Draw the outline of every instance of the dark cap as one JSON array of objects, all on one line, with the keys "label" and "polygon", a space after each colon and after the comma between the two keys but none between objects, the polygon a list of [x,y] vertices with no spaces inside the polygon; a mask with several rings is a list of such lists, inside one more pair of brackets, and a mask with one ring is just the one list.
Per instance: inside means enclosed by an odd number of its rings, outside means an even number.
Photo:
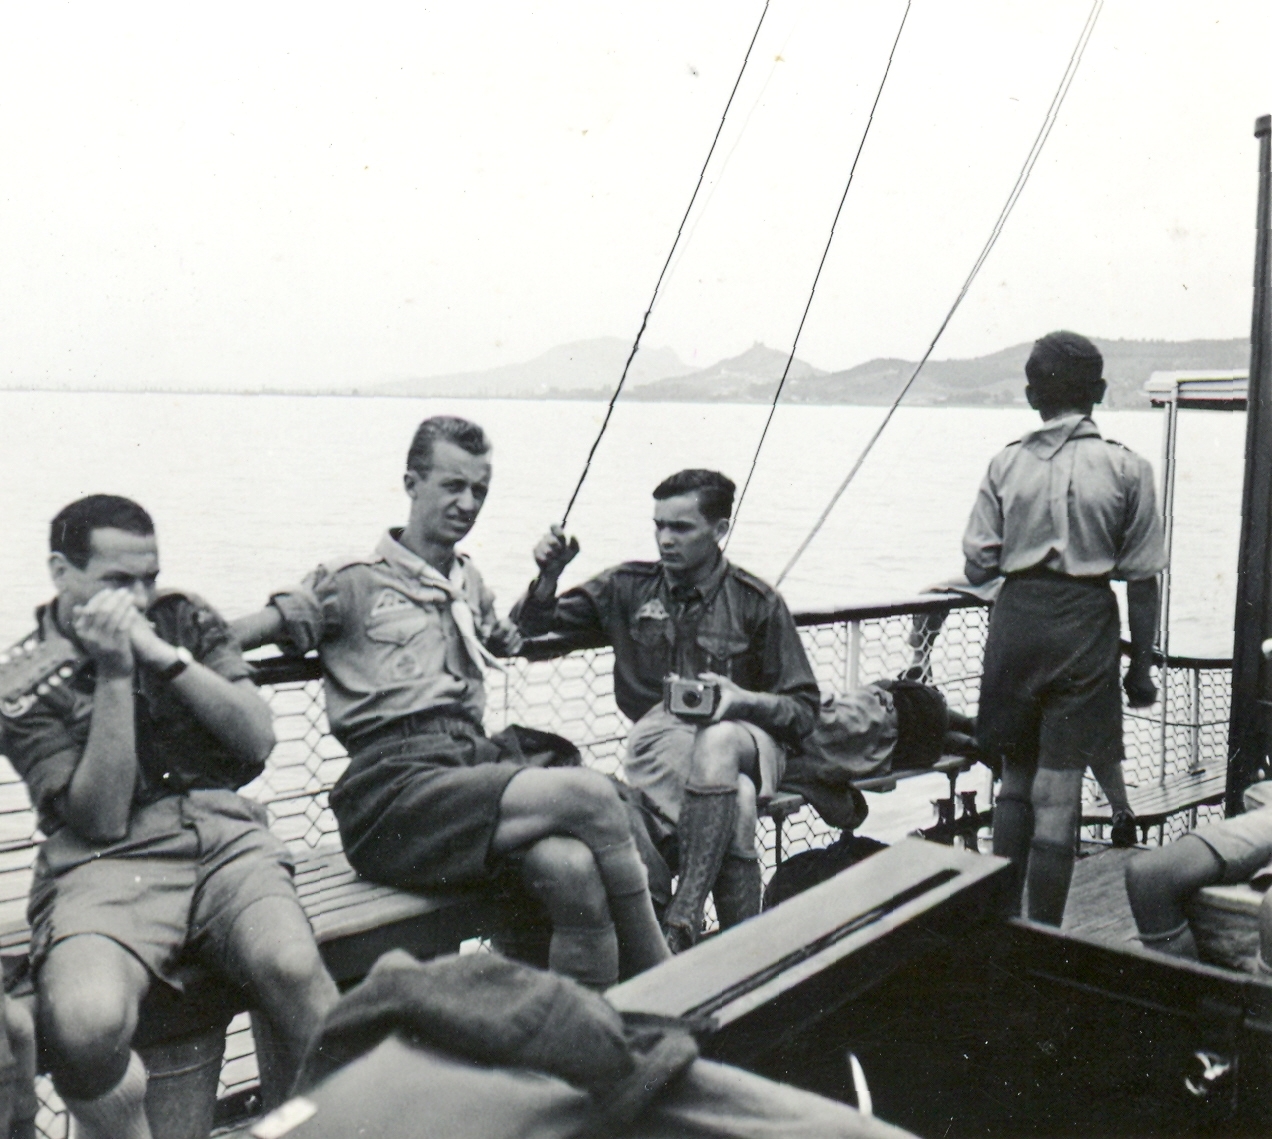
[{"label": "dark cap", "polygon": [[1035,386],[1046,386],[1050,383],[1071,384],[1092,384],[1102,380],[1103,360],[1101,353],[1089,339],[1077,333],[1063,330],[1050,333],[1036,341],[1025,368],[1029,382]]}]

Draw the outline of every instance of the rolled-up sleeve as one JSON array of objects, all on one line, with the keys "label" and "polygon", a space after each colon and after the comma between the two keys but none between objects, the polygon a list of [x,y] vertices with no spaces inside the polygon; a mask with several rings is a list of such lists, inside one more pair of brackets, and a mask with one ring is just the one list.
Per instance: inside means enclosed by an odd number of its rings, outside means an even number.
[{"label": "rolled-up sleeve", "polygon": [[1120,580],[1135,581],[1151,578],[1164,569],[1167,562],[1162,521],[1156,506],[1152,465],[1140,456],[1128,453],[1128,458],[1134,462],[1127,479],[1125,536],[1118,554],[1112,576]]},{"label": "rolled-up sleeve", "polygon": [[282,620],[282,629],[278,641],[279,647],[289,654],[301,655],[317,649],[326,639],[338,635],[341,625],[341,610],[336,575],[320,565],[297,585],[277,592],[270,597],[269,602],[278,612]]},{"label": "rolled-up sleeve", "polygon": [[509,615],[525,636],[534,637],[557,633],[570,648],[600,647],[609,643],[604,619],[612,604],[612,575],[607,572],[546,601],[535,600],[532,588],[517,601]]},{"label": "rolled-up sleeve", "polygon": [[1003,535],[1003,519],[1002,504],[993,481],[993,470],[991,466],[980,486],[963,538],[963,554],[967,562],[983,570],[997,572],[1000,566]]},{"label": "rolled-up sleeve", "polygon": [[69,785],[83,751],[86,732],[77,734],[54,709],[48,708],[42,702],[20,716],[4,717],[0,725],[0,746],[15,770],[25,782],[31,802],[46,832],[54,828],[51,823],[61,821],[59,807],[61,797]]}]

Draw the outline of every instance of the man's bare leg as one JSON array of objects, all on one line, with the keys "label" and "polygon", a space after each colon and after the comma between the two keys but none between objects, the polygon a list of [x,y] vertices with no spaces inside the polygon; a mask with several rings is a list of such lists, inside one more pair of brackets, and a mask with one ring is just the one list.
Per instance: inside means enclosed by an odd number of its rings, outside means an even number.
[{"label": "man's bare leg", "polygon": [[1012,895],[1011,916],[1020,915],[1023,900],[1023,894],[1030,850],[1034,832],[1034,816],[1031,795],[1035,769],[1015,767],[1004,763],[1000,791],[993,805],[993,854],[1012,860]]},{"label": "man's bare leg", "polygon": [[1185,835],[1172,843],[1134,856],[1126,866],[1126,884],[1128,896],[1142,944],[1147,948],[1174,956],[1197,959],[1197,947],[1183,907],[1197,890],[1222,881],[1223,865],[1219,858],[1205,841],[1193,835]]},{"label": "man's bare leg", "polygon": [[280,1093],[287,1095],[310,1043],[317,1034],[326,1015],[339,999],[338,991],[321,958],[307,918],[296,899],[280,896],[259,898],[238,915],[231,932],[228,947],[234,979],[247,986],[270,1025],[281,1050]]},{"label": "man's bare leg", "polygon": [[130,1049],[141,1001],[149,987],[149,975],[142,963],[120,944],[105,936],[83,933],[55,944],[42,964],[37,979],[37,1023],[55,1085],[73,1115],[90,1136],[114,1139],[151,1139],[144,1107],[146,1072],[138,1055]]},{"label": "man's bare leg", "polygon": [[550,837],[576,838],[590,850],[605,891],[620,950],[620,976],[630,976],[664,960],[669,954],[650,901],[647,874],[631,834],[627,813],[608,778],[583,768],[553,769],[526,768],[510,780],[500,801],[500,816],[491,843],[492,852],[506,855]]}]

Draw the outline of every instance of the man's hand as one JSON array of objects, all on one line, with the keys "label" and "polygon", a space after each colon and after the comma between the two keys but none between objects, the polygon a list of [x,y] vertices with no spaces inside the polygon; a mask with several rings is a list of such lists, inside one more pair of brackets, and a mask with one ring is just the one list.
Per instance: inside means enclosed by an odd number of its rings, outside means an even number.
[{"label": "man's hand", "polygon": [[525,639],[515,624],[507,617],[497,622],[487,639],[486,646],[489,651],[496,656],[505,657],[512,657],[519,653]]},{"label": "man's hand", "polygon": [[128,590],[102,590],[93,596],[87,603],[72,610],[72,627],[80,643],[96,664],[98,675],[104,679],[121,679],[132,675],[135,665],[132,637],[134,626],[145,623],[134,603],[132,595]]},{"label": "man's hand", "polygon": [[1152,678],[1152,667],[1150,663],[1140,663],[1132,662],[1123,680],[1123,687],[1128,699],[1129,707],[1140,708],[1148,707],[1155,703],[1157,698],[1157,689]]},{"label": "man's hand", "polygon": [[160,638],[148,621],[142,617],[132,625],[130,630],[133,653],[137,660],[148,667],[161,670],[172,664],[177,659],[175,647]]},{"label": "man's hand", "polygon": [[743,688],[727,677],[710,672],[701,673],[698,679],[716,683],[720,689],[720,699],[710,722],[715,723],[728,719],[745,719],[755,694]]},{"label": "man's hand", "polygon": [[534,548],[534,557],[539,569],[541,579],[546,578],[555,583],[568,564],[579,553],[579,544],[576,537],[567,537],[561,525],[553,524],[548,532]]}]

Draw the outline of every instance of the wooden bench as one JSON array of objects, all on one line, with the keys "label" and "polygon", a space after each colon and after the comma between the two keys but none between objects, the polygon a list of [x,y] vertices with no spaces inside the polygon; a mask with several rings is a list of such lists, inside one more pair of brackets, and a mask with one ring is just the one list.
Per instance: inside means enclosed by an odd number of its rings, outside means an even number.
[{"label": "wooden bench", "polygon": [[[1143,787],[1128,788],[1128,801],[1135,814],[1143,842],[1147,842],[1148,832],[1153,826],[1164,827],[1165,820],[1177,813],[1223,802],[1226,789],[1226,771],[1210,772],[1203,770],[1195,772],[1185,772]],[[1112,808],[1106,802],[1084,806],[1082,818],[1082,826],[1108,824],[1112,822]]]}]

